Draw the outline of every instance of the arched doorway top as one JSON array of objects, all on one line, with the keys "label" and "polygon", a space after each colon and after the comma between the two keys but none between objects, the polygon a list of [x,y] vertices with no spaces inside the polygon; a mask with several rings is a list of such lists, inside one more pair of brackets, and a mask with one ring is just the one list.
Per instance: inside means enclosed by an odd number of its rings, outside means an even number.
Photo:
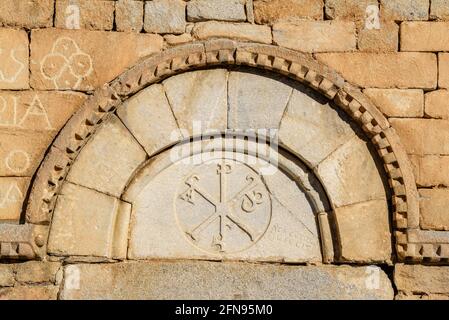
[{"label": "arched doorway top", "polygon": [[[344,110],[364,131],[374,144],[387,172],[392,193],[393,205],[393,215],[397,254],[400,259],[406,258],[423,259],[422,242],[428,242],[421,239],[410,245],[406,231],[419,229],[418,201],[416,187],[409,162],[396,134],[380,111],[355,87],[346,82],[336,73],[315,61],[311,56],[273,46],[248,43],[242,43],[226,40],[214,40],[208,42],[183,45],[169,49],[162,53],[150,56],[110,83],[98,89],[79,111],[69,121],[57,137],[39,170],[33,185],[26,212],[26,224],[46,225],[50,224],[55,201],[69,169],[83,147],[87,143],[101,123],[126,99],[142,89],[173,75],[196,69],[222,65],[240,65],[269,70],[283,75],[300,82],[322,94]],[[45,230],[26,243],[34,254],[38,254],[46,236]],[[435,252],[434,245],[430,251]]]}]

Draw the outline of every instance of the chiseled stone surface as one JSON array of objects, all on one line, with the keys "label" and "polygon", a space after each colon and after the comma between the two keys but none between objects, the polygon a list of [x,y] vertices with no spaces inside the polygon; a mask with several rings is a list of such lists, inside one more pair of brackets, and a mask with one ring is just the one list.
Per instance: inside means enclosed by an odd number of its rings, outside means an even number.
[{"label": "chiseled stone surface", "polygon": [[[258,176],[262,172],[259,167],[266,167],[268,163],[250,156],[247,161],[242,162],[230,159],[223,160],[219,157],[194,165],[192,157],[172,165],[158,173],[153,171],[158,167],[156,160],[141,172],[129,189],[137,189],[136,195],[125,195],[125,199],[132,203],[133,215],[130,233],[130,243],[128,257],[132,259],[191,258],[195,259],[306,262],[318,262],[322,260],[316,223],[313,209],[306,192],[300,189],[294,180],[278,169],[273,175],[264,176],[263,180]],[[216,174],[221,170],[227,170],[221,175]],[[154,177],[148,181],[145,177]]]},{"label": "chiseled stone surface", "polygon": [[438,73],[439,76],[438,81],[438,87],[441,88],[448,88],[449,90],[449,53],[439,53],[438,56],[438,64],[439,68]]},{"label": "chiseled stone surface", "polygon": [[[29,46],[28,35],[24,30],[4,29],[0,29],[0,89],[25,89],[29,88]],[[1,8],[0,12],[4,12]],[[3,2],[0,7],[3,5]]]},{"label": "chiseled stone surface", "polygon": [[202,22],[195,24],[192,32],[195,38],[202,40],[213,38],[229,38],[246,41],[252,41],[262,43],[271,44],[272,39],[271,30],[268,26],[262,25],[257,25],[245,23],[230,23],[210,21],[208,22]]},{"label": "chiseled stone surface", "polygon": [[278,78],[268,75],[255,74],[249,71],[235,71],[229,73],[228,90],[229,101],[228,128],[235,129],[259,128],[276,129],[279,127],[280,121],[291,95],[293,89],[290,83],[283,78]]},{"label": "chiseled stone surface", "polygon": [[440,189],[419,189],[420,199],[420,223],[421,227],[425,229],[440,230],[449,230],[449,215],[447,214],[447,210],[449,202],[449,190],[445,188]]},{"label": "chiseled stone surface", "polygon": [[383,19],[389,19],[397,21],[410,20],[428,20],[429,4],[429,0],[380,0],[380,13]]},{"label": "chiseled stone surface", "polygon": [[246,21],[246,16],[244,4],[245,4],[245,0],[192,0],[187,3],[187,20],[190,21],[218,20],[227,21]]},{"label": "chiseled stone surface", "polygon": [[388,117],[423,117],[424,99],[424,95],[423,90],[417,89],[384,89],[368,88],[363,91],[374,103],[380,110],[383,113]]},{"label": "chiseled stone surface", "polygon": [[279,21],[286,20],[290,21],[307,18],[320,20],[323,16],[323,0],[254,0],[254,12],[255,22],[259,24],[271,24]]},{"label": "chiseled stone surface", "polygon": [[[116,244],[113,238],[122,239],[122,235],[113,231],[116,230],[126,233],[131,209],[130,205],[115,198],[96,191],[79,186],[66,182],[57,200],[56,209],[55,207],[48,243],[48,253],[56,255],[72,255],[106,257],[114,257],[116,252],[123,252],[122,246],[126,246],[126,240]],[[125,224],[124,229],[117,226],[120,222]],[[122,217],[129,217],[126,219],[119,219]]]},{"label": "chiseled stone surface", "polygon": [[4,177],[0,177],[0,223],[3,221],[10,221],[15,222],[19,221],[22,210],[23,205],[23,201],[25,200],[28,187],[30,182],[30,178]]},{"label": "chiseled stone surface", "polygon": [[434,118],[445,119],[449,119],[449,90],[437,90],[430,92],[426,93],[425,98],[425,114],[430,117]]},{"label": "chiseled stone surface", "polygon": [[[49,27],[53,26],[54,0],[25,1],[9,0],[3,0],[0,4],[0,26],[10,26],[30,28]],[[0,43],[4,43],[1,40]]]},{"label": "chiseled stone surface", "polygon": [[415,88],[432,89],[436,87],[437,83],[437,62],[436,55],[431,53],[415,53],[407,52],[378,54],[377,53],[320,53],[316,54],[317,59],[337,71],[348,81],[364,87],[393,88]]},{"label": "chiseled stone surface", "polygon": [[331,154],[316,167],[315,171],[321,181],[326,188],[327,194],[336,207],[344,206],[370,200],[376,200],[385,199],[386,196],[380,170],[374,160],[372,152],[366,142],[357,136],[353,136],[348,142],[341,146]]},{"label": "chiseled stone surface", "polygon": [[341,245],[341,259],[344,261],[361,262],[387,262],[391,260],[391,235],[390,231],[388,207],[386,200],[374,200],[371,201],[359,203],[335,209],[336,222],[339,230]]},{"label": "chiseled stone surface", "polygon": [[310,166],[314,167],[340,146],[353,137],[354,133],[346,115],[341,111],[335,107],[329,105],[327,100],[319,96],[310,90],[298,85],[293,92],[286,110],[282,119],[279,131],[279,140],[280,144],[298,156]]},{"label": "chiseled stone surface", "polygon": [[449,267],[445,266],[431,266],[415,265],[395,264],[394,278],[397,289],[401,292],[408,293],[421,292],[439,294],[449,294]]},{"label": "chiseled stone surface", "polygon": [[144,1],[129,0],[120,0],[116,2],[115,9],[115,19],[118,32],[119,31],[131,31],[140,32],[143,27]]},{"label": "chiseled stone surface", "polygon": [[422,157],[418,156],[410,156],[416,168],[416,181],[418,186],[428,187],[437,186],[449,186],[449,156],[426,155]]},{"label": "chiseled stone surface", "polygon": [[8,264],[0,264],[0,288],[3,287],[9,287],[13,286],[15,281],[14,276],[14,271],[12,266]]},{"label": "chiseled stone surface", "polygon": [[184,136],[188,136],[193,132],[197,134],[206,129],[221,130],[226,129],[227,117],[227,85],[228,71],[224,69],[216,69],[212,70],[203,70],[190,72],[171,77],[163,82],[168,100],[178,124]]},{"label": "chiseled stone surface", "polygon": [[146,32],[157,33],[173,33],[177,34],[184,33],[186,26],[185,7],[186,5],[184,1],[180,0],[155,0],[151,1],[145,1],[145,12],[144,29]]},{"label": "chiseled stone surface", "polygon": [[[115,1],[103,0],[56,0],[55,27],[59,28],[76,29],[103,30],[112,30],[114,22]],[[79,25],[73,25],[73,17],[74,13],[73,6],[76,6],[79,11]]]},{"label": "chiseled stone surface", "polygon": [[449,51],[449,22],[406,22],[401,24],[401,51]]},{"label": "chiseled stone surface", "polygon": [[15,265],[16,280],[21,283],[51,283],[56,284],[56,275],[61,266],[60,262],[51,262],[33,261],[21,263]]},{"label": "chiseled stone surface", "polygon": [[[362,267],[336,266],[292,266],[262,265],[242,263],[180,262],[160,262],[144,263],[135,263],[103,264],[81,264],[69,265],[65,267],[65,274],[73,274],[79,271],[80,279],[79,289],[70,289],[70,283],[61,290],[61,299],[222,299],[279,299],[283,300],[296,299],[392,299],[394,295],[390,281],[384,272],[376,266]],[[370,277],[375,276],[379,287],[372,286]]]},{"label": "chiseled stone surface", "polygon": [[163,85],[155,84],[137,94],[125,102],[117,111],[119,117],[137,140],[144,148],[149,156],[150,156],[167,146],[177,141],[182,137],[177,125],[176,121],[164,91]]},{"label": "chiseled stone surface", "polygon": [[358,33],[358,41],[357,46],[360,51],[369,52],[394,52],[398,51],[399,35],[399,27],[396,23],[389,21],[381,21],[380,24],[380,29],[373,29],[361,28]]},{"label": "chiseled stone surface", "polygon": [[[119,119],[112,115],[111,117],[98,131],[82,150],[67,177],[68,181],[118,197],[119,198],[127,183],[129,178],[133,173],[146,158],[146,153]],[[92,164],[92,159],[96,160]]]},{"label": "chiseled stone surface", "polygon": [[390,119],[391,125],[397,132],[405,149],[408,154],[423,155],[449,155],[449,121],[445,120],[423,119]]},{"label": "chiseled stone surface", "polygon": [[[92,90],[113,79],[126,69],[134,64],[141,58],[162,49],[163,38],[159,35],[115,32],[50,29],[32,30],[31,39],[31,86],[35,89],[60,89]],[[111,54],[110,48],[114,48],[114,54]]]},{"label": "chiseled stone surface", "polygon": [[378,7],[378,0],[325,0],[325,13],[326,17],[330,19],[341,20],[354,20],[359,23],[365,23],[365,19],[367,7],[371,5]]},{"label": "chiseled stone surface", "polygon": [[0,288],[0,300],[56,300],[58,296],[59,286],[47,285],[49,286],[19,286],[3,288]]},{"label": "chiseled stone surface", "polygon": [[447,1],[445,0],[433,0],[431,1],[430,12],[430,18],[433,19],[449,20],[449,6]]},{"label": "chiseled stone surface", "polygon": [[302,21],[294,23],[278,23],[273,25],[273,39],[274,43],[280,46],[305,52],[324,52],[351,51],[356,49],[356,38],[355,25],[353,22],[339,21]]}]

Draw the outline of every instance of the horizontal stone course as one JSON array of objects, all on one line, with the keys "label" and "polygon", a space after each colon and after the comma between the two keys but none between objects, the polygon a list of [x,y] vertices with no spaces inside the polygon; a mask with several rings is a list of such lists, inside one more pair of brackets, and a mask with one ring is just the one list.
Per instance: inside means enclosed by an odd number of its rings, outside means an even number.
[{"label": "horizontal stone course", "polygon": [[185,2],[181,0],[154,0],[152,1],[145,1],[145,6],[144,31],[152,33],[172,33],[179,34],[185,32],[186,25]]},{"label": "horizontal stone course", "polygon": [[[334,266],[298,266],[262,265],[243,263],[228,263],[194,262],[165,262],[106,264],[82,264],[68,265],[65,269],[65,274],[80,273],[80,289],[71,289],[69,281],[64,284],[61,294],[62,299],[172,299],[280,299],[284,300],[297,299],[392,299],[394,293],[387,275],[379,268],[374,266],[364,267]],[[369,286],[370,275],[376,277],[377,285]],[[134,285],[130,286],[131,281]]]},{"label": "horizontal stone course", "polygon": [[364,87],[391,88],[417,88],[432,89],[436,87],[437,83],[437,62],[436,55],[429,53],[392,53],[386,54],[364,53],[317,53],[316,56],[319,61],[327,65],[337,71],[348,81]]},{"label": "horizontal stone course", "polygon": [[314,19],[318,20],[323,18],[323,0],[254,0],[254,12],[255,22],[259,24],[271,24],[280,21],[293,21],[301,19]]},{"label": "horizontal stone course", "polygon": [[307,52],[351,51],[356,49],[356,39],[355,24],[351,22],[327,21],[305,21],[292,24],[290,23],[279,23],[273,25],[273,40],[275,44],[300,51]]},{"label": "horizontal stone course", "polygon": [[12,0],[3,0],[0,4],[0,26],[7,26],[22,27],[30,29],[32,28],[51,27],[53,23],[54,4],[55,0],[24,1]]},{"label": "horizontal stone course", "polygon": [[388,117],[423,117],[424,99],[424,95],[423,90],[417,89],[381,89],[369,88],[362,91],[368,96],[380,110],[383,113]]},{"label": "horizontal stone course", "polygon": [[400,34],[401,38],[401,51],[449,51],[449,22],[403,22],[401,26]]},{"label": "horizontal stone course", "polygon": [[187,3],[187,20],[195,22],[196,21],[214,20],[227,21],[246,21],[245,5],[244,7],[245,1],[243,0],[193,0],[188,2]]},{"label": "horizontal stone course", "polygon": [[272,38],[271,29],[267,26],[261,26],[252,24],[238,23],[230,23],[210,21],[211,22],[202,22],[195,24],[192,33],[195,38],[202,40],[214,38],[229,38],[247,41],[251,41],[269,44],[272,42]]}]

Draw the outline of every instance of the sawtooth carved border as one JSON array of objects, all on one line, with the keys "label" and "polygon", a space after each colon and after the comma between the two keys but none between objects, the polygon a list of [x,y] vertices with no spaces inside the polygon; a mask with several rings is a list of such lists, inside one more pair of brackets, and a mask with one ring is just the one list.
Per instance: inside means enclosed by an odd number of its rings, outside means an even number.
[{"label": "sawtooth carved border", "polygon": [[[248,43],[240,43],[230,40],[213,40],[205,42],[199,42],[178,46],[148,57],[111,82],[97,89],[80,110],[69,120],[52,145],[34,180],[26,210],[26,224],[22,226],[25,235],[28,251],[22,255],[27,259],[38,258],[43,250],[39,249],[45,243],[57,195],[71,165],[80,151],[98,127],[122,102],[135,93],[170,76],[190,70],[219,65],[241,65],[270,70],[298,81],[312,88],[336,103],[361,127],[371,140],[383,162],[384,167],[389,179],[393,203],[393,227],[398,261],[412,261],[449,262],[449,232],[437,231],[430,233],[419,229],[419,216],[418,195],[411,165],[396,133],[382,114],[358,88],[348,83],[335,72],[320,64],[309,55],[274,46]],[[10,247],[14,239],[8,240],[7,232],[0,230],[0,257],[15,258],[22,256],[18,250],[2,250]],[[30,225],[32,229],[38,228],[39,232],[29,232]]]}]

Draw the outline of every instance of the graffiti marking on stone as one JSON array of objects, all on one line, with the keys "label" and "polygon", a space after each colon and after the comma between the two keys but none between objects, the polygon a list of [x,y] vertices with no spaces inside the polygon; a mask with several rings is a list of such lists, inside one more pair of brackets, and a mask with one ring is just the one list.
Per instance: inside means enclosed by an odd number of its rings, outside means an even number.
[{"label": "graffiti marking on stone", "polygon": [[39,117],[46,123],[46,129],[49,130],[54,130],[54,129],[51,124],[49,119],[48,114],[41,101],[37,94],[35,95],[27,110],[25,114],[17,125],[22,128],[24,123],[30,116]]},{"label": "graffiti marking on stone", "polygon": [[[14,63],[12,65],[16,67],[15,69],[15,73],[12,75],[6,75],[6,73],[2,70],[0,70],[0,82],[13,83],[15,83],[22,72],[25,68],[25,64],[17,59],[17,52],[23,51],[27,50],[22,47],[19,48],[15,48],[10,50],[9,52],[9,56],[12,62]],[[0,55],[3,55],[3,53],[5,49],[4,48],[0,48]]]},{"label": "graffiti marking on stone", "polygon": [[52,48],[51,52],[44,57],[41,62],[40,67],[41,72],[45,79],[52,81],[56,89],[72,88],[77,89],[83,80],[93,72],[93,65],[91,56],[81,50],[77,44],[72,38],[62,37],[57,39]]},{"label": "graffiti marking on stone", "polygon": [[7,208],[13,204],[22,201],[23,197],[24,197],[22,192],[17,184],[18,183],[11,183],[7,189],[4,195],[0,194],[0,208]]},{"label": "graffiti marking on stone", "polygon": [[[243,250],[251,246],[259,240],[268,227],[271,217],[271,202],[266,187],[256,172],[248,166],[235,160],[225,159],[220,163],[213,162],[202,165],[183,181],[183,187],[177,197],[176,214],[181,229],[191,243],[206,251],[216,253],[228,253]],[[217,188],[209,188],[215,184]]]},{"label": "graffiti marking on stone", "polygon": [[22,150],[14,150],[9,153],[5,159],[5,164],[7,168],[7,169],[16,174],[20,174],[24,172],[30,167],[31,161],[30,157],[28,153]]}]

